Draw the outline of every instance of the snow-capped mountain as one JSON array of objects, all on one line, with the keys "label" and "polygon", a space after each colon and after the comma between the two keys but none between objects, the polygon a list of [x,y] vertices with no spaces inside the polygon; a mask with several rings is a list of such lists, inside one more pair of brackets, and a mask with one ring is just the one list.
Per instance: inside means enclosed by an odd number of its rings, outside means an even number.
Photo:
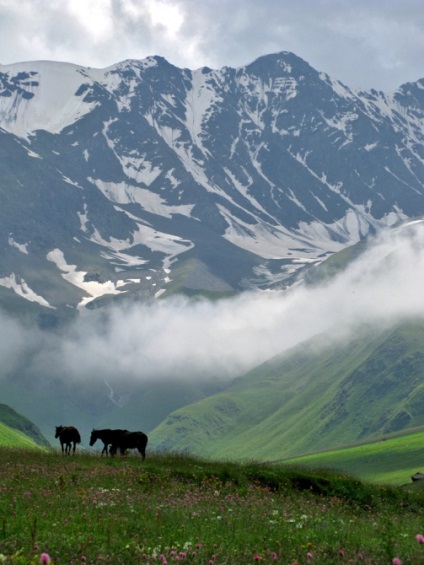
[{"label": "snow-capped mountain", "polygon": [[188,70],[175,67],[160,57],[125,61],[104,69],[92,69],[65,63],[31,62],[0,66],[0,302],[4,304],[23,297],[45,314],[98,304],[99,297],[118,298],[130,294],[145,298],[179,289],[225,293],[244,289],[282,287],[305,266],[321,262],[326,256],[363,238],[369,233],[424,213],[424,79],[401,86],[395,93],[356,91],[318,71],[290,52],[267,55],[242,68]]}]

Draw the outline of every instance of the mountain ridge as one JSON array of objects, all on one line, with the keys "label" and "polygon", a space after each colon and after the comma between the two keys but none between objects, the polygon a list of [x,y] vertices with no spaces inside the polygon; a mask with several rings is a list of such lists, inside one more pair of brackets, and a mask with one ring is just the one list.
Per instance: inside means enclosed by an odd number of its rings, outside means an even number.
[{"label": "mountain ridge", "polygon": [[[424,213],[423,194],[424,163],[422,126],[424,113],[423,80],[401,86],[395,93],[355,91],[315,69],[293,53],[283,52],[264,56],[243,67],[212,70],[206,67],[193,71],[176,67],[160,57],[124,61],[101,70],[45,61],[0,66],[1,197],[4,204],[0,242],[6,256],[0,275],[1,286],[52,311],[82,308],[106,295],[112,299],[123,294],[153,298],[165,294],[174,269],[192,255],[203,264],[204,286],[239,292],[247,288],[283,288],[290,276],[377,230]],[[49,226],[50,237],[36,224]],[[225,256],[230,265],[220,268]],[[57,291],[46,291],[51,283]],[[205,272],[211,273],[209,285]]]}]

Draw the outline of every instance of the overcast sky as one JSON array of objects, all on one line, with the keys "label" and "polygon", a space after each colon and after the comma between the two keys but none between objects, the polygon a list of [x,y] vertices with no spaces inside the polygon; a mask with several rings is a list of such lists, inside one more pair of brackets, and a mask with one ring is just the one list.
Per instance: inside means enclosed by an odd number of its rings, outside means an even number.
[{"label": "overcast sky", "polygon": [[260,56],[281,51],[291,51],[304,59],[319,71],[323,71],[351,87],[380,89],[386,91],[396,90],[403,83],[424,78],[424,0],[18,0],[0,0],[0,64],[43,59],[69,62],[92,67],[105,67],[129,58],[141,59],[151,55],[160,55],[176,66],[194,69],[204,66],[215,68],[244,66]]}]

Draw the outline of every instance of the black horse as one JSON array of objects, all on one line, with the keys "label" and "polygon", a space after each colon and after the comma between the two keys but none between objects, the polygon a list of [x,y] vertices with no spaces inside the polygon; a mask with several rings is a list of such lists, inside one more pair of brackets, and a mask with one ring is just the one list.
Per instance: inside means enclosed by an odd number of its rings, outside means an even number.
[{"label": "black horse", "polygon": [[128,432],[127,430],[115,429],[101,429],[99,430],[93,429],[91,433],[89,445],[93,446],[98,439],[102,441],[104,445],[101,455],[105,454],[108,455],[108,446],[113,444],[117,442],[119,438],[123,434]]},{"label": "black horse", "polygon": [[76,444],[81,442],[81,437],[79,431],[73,426],[56,426],[55,438],[59,438],[60,444],[61,442],[62,453],[69,454],[70,456],[71,450],[72,445],[73,447],[73,454],[75,454]]},{"label": "black horse", "polygon": [[115,455],[118,448],[122,454],[128,449],[137,449],[139,452],[143,460],[145,459],[145,454],[146,448],[148,441],[147,435],[140,431],[138,432],[130,432],[126,431],[121,435],[116,437],[116,441],[113,442],[109,451],[112,457]]}]

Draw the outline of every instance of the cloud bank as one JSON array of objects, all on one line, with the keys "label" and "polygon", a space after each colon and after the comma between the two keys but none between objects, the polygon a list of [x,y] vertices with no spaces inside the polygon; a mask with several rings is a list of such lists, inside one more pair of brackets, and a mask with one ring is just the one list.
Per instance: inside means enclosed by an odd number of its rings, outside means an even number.
[{"label": "cloud bank", "polygon": [[133,304],[124,308],[112,308],[87,313],[58,336],[23,327],[11,319],[1,318],[0,342],[1,376],[17,372],[23,359],[30,359],[31,367],[36,373],[81,384],[88,380],[99,379],[114,383],[124,382],[141,383],[159,379],[208,379],[212,376],[219,379],[230,379],[242,374],[264,361],[324,331],[348,340],[350,331],[360,324],[375,324],[379,327],[409,319],[424,318],[424,225],[416,222],[408,227],[381,234],[362,255],[337,276],[323,284],[311,287],[300,285],[287,291],[248,293],[216,302],[188,300],[182,297],[162,300],[146,304]]},{"label": "cloud bank", "polygon": [[383,2],[327,0],[269,0],[262,2],[254,0],[128,0],[0,0],[0,51],[2,64],[44,59],[64,61],[91,67],[105,67],[129,58],[142,59],[151,55],[160,55],[176,66],[196,69],[205,66],[220,68],[224,66],[238,67],[248,64],[260,56],[281,51],[292,51],[314,67],[351,87],[376,88],[391,92],[407,81],[415,81],[424,76],[424,13],[421,0],[387,0]]}]

